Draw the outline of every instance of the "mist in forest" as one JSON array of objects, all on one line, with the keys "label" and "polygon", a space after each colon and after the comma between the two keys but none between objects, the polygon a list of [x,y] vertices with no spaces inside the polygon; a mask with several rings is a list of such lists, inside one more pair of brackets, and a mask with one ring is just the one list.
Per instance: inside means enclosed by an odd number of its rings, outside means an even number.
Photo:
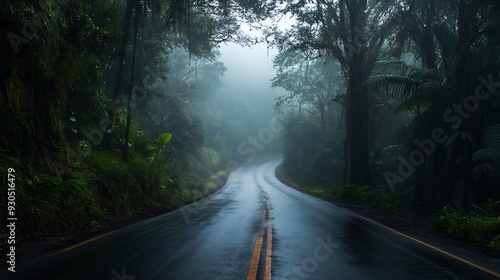
[{"label": "mist in forest", "polygon": [[[236,135],[240,142],[233,142],[234,147],[236,152],[241,156],[241,152],[237,151],[239,145],[241,150],[247,149],[251,146],[257,149],[260,154],[275,152],[279,144],[279,134],[273,131],[272,135],[265,134],[265,129],[269,129],[271,121],[277,118],[274,108],[275,99],[284,92],[281,88],[271,88],[271,80],[274,75],[272,60],[276,54],[276,50],[269,47],[264,44],[255,45],[250,48],[241,46],[234,44],[228,44],[227,46],[223,45],[220,49],[221,55],[220,60],[225,66],[228,69],[222,79],[222,85],[220,89],[217,93],[216,99],[210,102],[212,104],[222,110],[232,110],[231,119],[245,127],[246,131],[242,131]],[[256,138],[259,143],[256,147],[250,143],[249,137]],[[248,145],[242,144],[241,140],[248,143]],[[259,139],[259,133],[261,133],[261,139]]]},{"label": "mist in forest", "polygon": [[[0,172],[18,171],[18,201],[30,201],[18,214],[33,223],[20,225],[21,238],[98,227],[110,218],[175,208],[214,193],[224,185],[235,168],[266,154],[277,154],[284,160],[276,172],[282,181],[301,190],[331,198],[365,204],[421,219],[447,216],[450,204],[457,217],[475,207],[481,208],[485,220],[498,217],[500,205],[500,105],[499,101],[500,59],[500,2],[496,0],[475,1],[457,0],[435,1],[322,1],[312,4],[301,1],[240,0],[218,1],[94,1],[21,1],[7,1],[1,5],[0,72]],[[498,232],[494,237],[488,232],[480,242],[499,249]],[[456,230],[444,227],[439,229],[449,233]]]}]

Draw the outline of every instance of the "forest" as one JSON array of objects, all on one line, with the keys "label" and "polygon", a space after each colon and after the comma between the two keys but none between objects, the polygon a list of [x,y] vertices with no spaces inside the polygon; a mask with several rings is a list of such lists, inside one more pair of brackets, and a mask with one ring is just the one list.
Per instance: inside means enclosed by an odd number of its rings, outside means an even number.
[{"label": "forest", "polygon": [[[213,193],[225,185],[231,171],[243,163],[254,159],[264,146],[255,141],[266,142],[266,152],[283,154],[283,161],[277,176],[291,186],[314,195],[365,205],[424,222],[437,231],[500,251],[500,2],[495,0],[310,0],[116,0],[106,1],[84,0],[2,0],[0,7],[0,132],[0,171],[2,175],[1,218],[7,220],[8,188],[15,191],[15,216],[19,218],[18,238],[43,240],[46,236],[97,229],[128,218],[173,210]],[[260,43],[278,51],[273,60],[275,73],[268,85],[284,92],[266,107],[274,108],[273,122],[279,123],[280,130],[262,130],[269,127],[249,89],[245,97],[221,93],[222,81],[227,69],[220,59],[220,45],[234,43],[247,47]],[[245,32],[241,26],[250,26],[262,35],[256,36]],[[285,28],[277,25],[284,17],[292,20]]]}]

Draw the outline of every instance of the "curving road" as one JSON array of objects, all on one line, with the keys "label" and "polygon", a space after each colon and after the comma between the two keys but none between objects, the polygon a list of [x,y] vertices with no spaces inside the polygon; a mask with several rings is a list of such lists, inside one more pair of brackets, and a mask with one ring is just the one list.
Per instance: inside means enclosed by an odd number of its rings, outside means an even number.
[{"label": "curving road", "polygon": [[328,203],[301,193],[284,185],[277,180],[274,173],[281,160],[276,158],[247,164],[233,171],[227,185],[215,195],[189,206],[126,228],[40,259],[30,266],[16,268],[17,273],[0,273],[0,279],[84,279],[89,280],[196,279],[415,279],[498,279],[494,272],[481,270],[413,240],[407,238],[375,223]]}]

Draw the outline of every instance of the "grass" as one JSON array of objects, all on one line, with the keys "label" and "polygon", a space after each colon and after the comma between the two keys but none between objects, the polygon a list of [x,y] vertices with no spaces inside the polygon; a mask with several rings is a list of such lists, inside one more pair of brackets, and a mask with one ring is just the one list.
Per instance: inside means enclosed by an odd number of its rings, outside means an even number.
[{"label": "grass", "polygon": [[468,211],[464,211],[457,202],[450,206],[443,207],[431,218],[430,223],[431,227],[446,234],[460,238],[474,243],[483,245],[496,250],[500,250],[500,218],[499,214],[492,211],[494,205],[500,205],[500,202],[493,203],[489,202],[482,208],[473,205]]}]

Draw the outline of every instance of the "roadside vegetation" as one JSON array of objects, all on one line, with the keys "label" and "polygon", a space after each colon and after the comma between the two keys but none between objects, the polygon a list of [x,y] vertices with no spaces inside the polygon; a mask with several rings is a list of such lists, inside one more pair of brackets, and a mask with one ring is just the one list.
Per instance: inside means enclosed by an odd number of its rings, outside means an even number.
[{"label": "roadside vegetation", "polygon": [[457,237],[463,240],[488,247],[500,251],[500,202],[494,203],[489,201],[481,207],[472,204],[468,209],[462,209],[459,203],[454,203],[439,210],[430,220],[430,224],[433,228],[442,232],[450,236]]},{"label": "roadside vegetation", "polygon": [[343,1],[323,2],[313,6],[303,6],[299,3],[289,5],[282,10],[295,16],[300,23],[285,31],[270,31],[281,51],[273,61],[277,73],[272,85],[287,90],[286,94],[276,99],[275,110],[281,116],[285,128],[281,136],[284,144],[284,158],[279,177],[290,185],[313,194],[378,208],[427,223],[444,234],[498,249],[499,232],[499,211],[492,211],[500,202],[500,88],[499,1],[406,1]]},{"label": "roadside vegetation", "polygon": [[[129,0],[107,1],[24,1],[4,1],[0,7],[0,60],[2,65],[0,72],[0,169],[2,179],[11,167],[15,172],[15,207],[13,213],[18,220],[16,231],[18,240],[42,239],[49,235],[74,233],[101,227],[129,219],[167,211],[209,195],[224,185],[228,175],[225,169],[232,152],[229,143],[239,141],[227,126],[240,120],[232,114],[223,115],[244,102],[214,105],[209,101],[217,101],[222,77],[227,69],[218,59],[217,45],[226,41],[247,45],[254,40],[239,30],[238,20],[257,20],[264,16],[268,8],[243,1],[216,2],[209,5],[192,5],[186,1],[141,1]],[[7,196],[2,193],[0,200],[1,209],[6,209]],[[246,136],[244,125],[239,125],[241,137]],[[0,218],[6,220],[7,211],[1,211]],[[7,232],[4,227],[0,232],[0,238]]]},{"label": "roadside vegetation", "polygon": [[[283,162],[279,177],[290,185],[317,195],[379,208],[392,213],[424,221],[443,233],[499,249],[500,156],[500,0],[452,0],[316,1],[289,1],[286,6],[263,0],[195,1],[187,0],[37,1],[2,1],[0,10],[0,176],[5,176],[10,168],[15,169],[16,215],[20,221],[18,235],[22,239],[92,229],[107,225],[118,219],[171,209],[214,192],[225,182],[227,161],[244,162],[271,147],[275,137],[266,133],[269,121],[256,93],[235,86],[236,93],[223,95],[219,91],[226,68],[219,60],[218,45],[232,41],[247,46],[259,41],[278,48],[279,54],[273,59],[276,75],[271,81],[273,87],[282,89],[284,93],[275,100],[274,111],[282,123]],[[263,38],[253,38],[239,30],[242,21],[258,27],[268,18],[292,17],[296,22],[287,29],[278,28],[274,23],[264,30]],[[7,199],[3,194],[0,201],[3,210]],[[0,219],[5,220],[7,213],[1,210]]]},{"label": "roadside vegetation", "polygon": [[298,190],[317,196],[329,199],[363,205],[369,207],[380,209],[388,213],[404,217],[409,217],[410,215],[407,203],[399,197],[393,194],[385,193],[381,190],[377,189],[372,186],[348,185],[340,187],[310,186],[300,184],[291,179],[284,174],[281,165],[277,171],[278,178],[286,184]]},{"label": "roadside vegetation", "polygon": [[[138,216],[148,216],[154,213],[160,213],[170,209],[174,209],[209,195],[224,185],[227,175],[225,171],[218,171],[222,163],[222,158],[214,158],[215,152],[211,155],[201,154],[193,160],[204,166],[202,170],[198,168],[196,173],[185,174],[181,169],[164,159],[158,159],[152,163],[149,157],[136,156],[133,160],[124,161],[120,153],[108,151],[93,151],[63,180],[52,174],[39,174],[34,166],[21,163],[18,159],[4,155],[0,155],[0,172],[7,173],[7,167],[15,169],[16,215],[23,222],[18,224],[18,235],[20,239],[42,239],[49,235],[65,234],[90,230],[119,223]],[[6,197],[2,195],[2,204],[6,203]]]},{"label": "roadside vegetation", "polygon": [[[467,210],[462,209],[459,203],[455,201],[451,204],[440,209],[432,216],[426,219],[426,223],[430,228],[439,232],[449,237],[458,239],[471,244],[481,246],[495,250],[500,251],[500,202],[493,203],[490,200],[481,207],[472,204]],[[411,203],[403,196],[385,192],[372,186],[347,185],[340,187],[332,187],[310,186],[300,184],[285,176],[283,172],[282,165],[277,170],[277,177],[284,183],[296,189],[306,193],[326,199],[351,203],[381,210],[387,213],[410,219],[415,219],[414,215],[411,211]]]}]

